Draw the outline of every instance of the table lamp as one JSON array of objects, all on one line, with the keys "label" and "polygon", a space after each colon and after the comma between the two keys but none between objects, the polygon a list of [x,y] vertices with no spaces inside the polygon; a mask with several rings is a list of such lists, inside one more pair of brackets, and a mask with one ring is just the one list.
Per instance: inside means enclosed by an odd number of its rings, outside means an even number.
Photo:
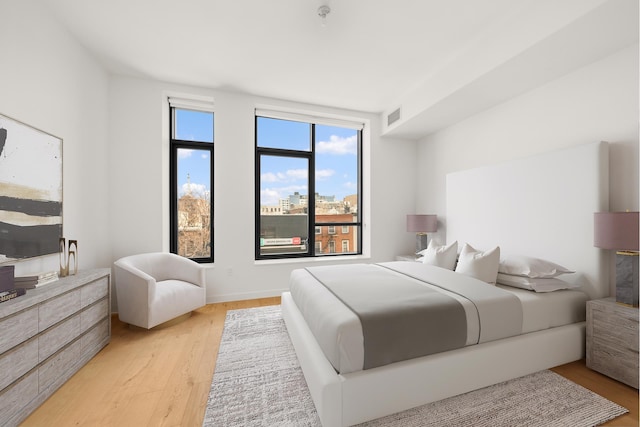
[{"label": "table lamp", "polygon": [[594,246],[603,249],[616,250],[616,302],[635,307],[639,307],[639,212],[599,212],[594,214]]},{"label": "table lamp", "polygon": [[427,248],[428,242],[428,238],[427,233],[433,232],[437,232],[437,215],[423,215],[411,214],[407,216],[407,232],[416,232],[416,253]]}]

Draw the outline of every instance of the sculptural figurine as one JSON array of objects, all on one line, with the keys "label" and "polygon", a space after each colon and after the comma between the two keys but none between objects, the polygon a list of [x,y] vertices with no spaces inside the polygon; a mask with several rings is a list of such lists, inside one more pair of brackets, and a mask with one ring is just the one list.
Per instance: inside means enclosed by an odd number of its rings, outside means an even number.
[{"label": "sculptural figurine", "polygon": [[[65,277],[69,275],[76,275],[78,268],[78,253],[77,240],[70,239],[68,242],[68,248],[66,245],[66,241],[64,237],[59,238],[60,256],[60,277]],[[70,264],[73,259],[73,269],[70,273]]]}]

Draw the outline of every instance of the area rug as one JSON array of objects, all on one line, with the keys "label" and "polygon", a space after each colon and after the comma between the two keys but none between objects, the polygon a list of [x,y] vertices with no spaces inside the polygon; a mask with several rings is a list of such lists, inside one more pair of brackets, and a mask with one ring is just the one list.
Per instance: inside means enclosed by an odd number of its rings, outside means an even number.
[{"label": "area rug", "polygon": [[[233,427],[248,426],[321,426],[281,315],[280,305],[229,311],[227,315],[203,424],[208,427],[217,426]],[[628,412],[626,409],[546,369],[540,372],[365,423],[360,426],[409,427],[413,426],[454,427],[463,426],[510,427],[514,426],[567,427],[595,426]]]}]

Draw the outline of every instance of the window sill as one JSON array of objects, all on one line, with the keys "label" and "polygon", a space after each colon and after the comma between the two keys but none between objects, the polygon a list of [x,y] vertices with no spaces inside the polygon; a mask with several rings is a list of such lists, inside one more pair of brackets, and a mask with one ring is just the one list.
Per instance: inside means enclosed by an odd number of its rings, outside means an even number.
[{"label": "window sill", "polygon": [[258,260],[253,261],[255,266],[286,264],[305,264],[328,263],[336,263],[357,261],[370,260],[370,256],[364,255],[346,255],[344,256],[337,256],[315,257],[293,258],[278,259]]}]

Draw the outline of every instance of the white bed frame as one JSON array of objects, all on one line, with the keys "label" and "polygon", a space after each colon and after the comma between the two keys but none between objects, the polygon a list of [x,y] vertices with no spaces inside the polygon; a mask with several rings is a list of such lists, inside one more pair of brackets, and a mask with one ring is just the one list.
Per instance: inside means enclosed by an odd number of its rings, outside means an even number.
[{"label": "white bed frame", "polygon": [[[608,210],[608,147],[606,142],[581,146],[494,166],[450,174],[447,178],[447,240],[469,243],[478,248],[487,248],[499,245],[503,251],[542,257],[570,267],[579,272],[573,280],[581,283],[591,299],[609,295],[608,272],[605,254],[593,247],[593,212]],[[282,313],[323,427],[347,426],[363,422],[580,359],[585,351],[584,322],[527,334],[348,374],[338,374],[325,357],[289,293],[285,292],[282,297]],[[475,198],[480,193],[482,200]]]}]

